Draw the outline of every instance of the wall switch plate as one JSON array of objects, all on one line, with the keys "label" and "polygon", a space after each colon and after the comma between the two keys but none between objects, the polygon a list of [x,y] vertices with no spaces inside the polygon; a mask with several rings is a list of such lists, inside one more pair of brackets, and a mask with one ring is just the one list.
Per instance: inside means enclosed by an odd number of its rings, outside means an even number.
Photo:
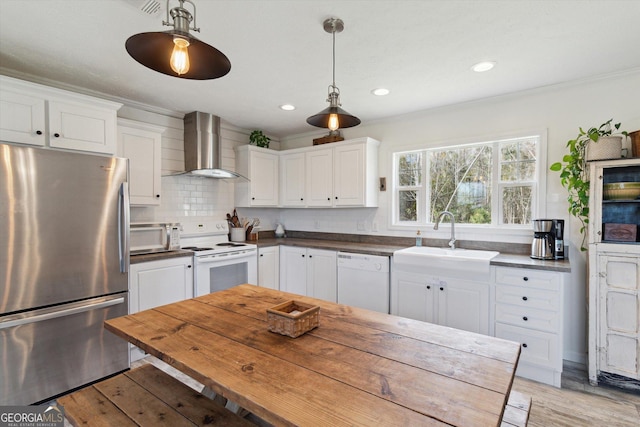
[{"label": "wall switch plate", "polygon": [[380,184],[379,185],[379,190],[382,191],[386,191],[386,177],[380,177],[379,180]]}]

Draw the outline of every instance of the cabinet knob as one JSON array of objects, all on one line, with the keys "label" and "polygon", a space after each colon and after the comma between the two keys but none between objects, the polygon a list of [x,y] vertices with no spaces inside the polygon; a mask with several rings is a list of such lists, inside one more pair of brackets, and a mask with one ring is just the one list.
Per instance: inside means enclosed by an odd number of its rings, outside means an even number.
[{"label": "cabinet knob", "polygon": [[328,197],[327,200],[330,201],[330,197]]},{"label": "cabinet knob", "polygon": [[528,317],[526,316],[524,316],[523,319],[524,321],[528,321]]},{"label": "cabinet knob", "polygon": [[156,194],[155,198],[156,196],[156,198],[160,198],[160,194]]},{"label": "cabinet knob", "polygon": [[525,276],[524,278],[523,276],[523,280],[525,281],[528,281],[529,279],[529,278]]},{"label": "cabinet knob", "polygon": [[42,135],[42,131],[38,130],[36,132],[37,135]]},{"label": "cabinet knob", "polygon": [[58,133],[54,133],[54,137],[58,138],[59,136],[60,138],[60,134]]},{"label": "cabinet knob", "polygon": [[525,342],[524,344],[523,342],[522,347],[527,348],[528,346]]},{"label": "cabinet knob", "polygon": [[260,257],[263,257],[264,255],[265,254],[260,254]]},{"label": "cabinet knob", "polygon": [[303,254],[300,256],[305,257],[305,255]]},{"label": "cabinet knob", "polygon": [[192,268],[192,265],[187,265],[187,268]]},{"label": "cabinet knob", "polygon": [[444,287],[441,286],[439,289],[442,291],[444,290]]},{"label": "cabinet knob", "polygon": [[430,287],[432,286],[428,285],[425,287],[429,290],[432,288]]},{"label": "cabinet knob", "polygon": [[338,196],[335,196],[336,201],[338,198]]},{"label": "cabinet knob", "polygon": [[301,198],[299,199],[302,201],[305,199]]},{"label": "cabinet knob", "polygon": [[309,255],[309,258],[312,258],[312,255]]},{"label": "cabinet knob", "polygon": [[527,296],[523,296],[522,299],[523,301],[527,301],[528,299],[528,297]]},{"label": "cabinet knob", "polygon": [[250,198],[253,200],[255,200],[255,197]]}]

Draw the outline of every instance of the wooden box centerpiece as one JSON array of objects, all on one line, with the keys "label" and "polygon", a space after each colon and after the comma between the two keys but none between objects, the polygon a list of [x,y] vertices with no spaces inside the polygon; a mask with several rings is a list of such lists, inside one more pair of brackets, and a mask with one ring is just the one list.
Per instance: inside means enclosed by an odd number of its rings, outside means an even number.
[{"label": "wooden box centerpiece", "polygon": [[295,338],[313,329],[319,325],[319,306],[314,306],[294,300],[291,300],[267,309],[268,325],[269,331],[277,333]]}]

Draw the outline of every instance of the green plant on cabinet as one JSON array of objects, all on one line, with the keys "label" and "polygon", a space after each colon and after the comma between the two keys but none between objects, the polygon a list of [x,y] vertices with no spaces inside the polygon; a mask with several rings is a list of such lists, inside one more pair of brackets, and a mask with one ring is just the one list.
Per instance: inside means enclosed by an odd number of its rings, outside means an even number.
[{"label": "green plant on cabinet", "polygon": [[[566,145],[570,152],[564,155],[562,161],[554,163],[550,166],[550,170],[560,172],[561,185],[567,189],[569,194],[567,198],[569,205],[568,212],[579,220],[581,224],[580,232],[582,236],[581,251],[587,251],[585,244],[589,213],[589,197],[590,185],[588,173],[586,149],[590,142],[597,143],[601,138],[610,136],[620,128],[620,123],[612,125],[612,118],[598,127],[592,127],[585,131],[581,127],[576,138],[568,141]],[[621,130],[620,134],[626,136],[627,132]]]},{"label": "green plant on cabinet", "polygon": [[256,130],[252,131],[249,137],[250,141],[250,144],[258,146],[258,147],[269,148],[270,140],[270,138],[265,135],[261,130]]}]

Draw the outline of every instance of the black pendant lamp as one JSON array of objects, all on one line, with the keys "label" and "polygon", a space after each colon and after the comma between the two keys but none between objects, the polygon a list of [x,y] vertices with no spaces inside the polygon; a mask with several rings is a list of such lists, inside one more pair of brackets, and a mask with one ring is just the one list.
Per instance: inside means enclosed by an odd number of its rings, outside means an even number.
[{"label": "black pendant lamp", "polygon": [[[231,65],[229,59],[217,49],[199,40],[190,34],[188,30],[201,31],[196,27],[195,12],[195,4],[190,0],[177,0],[180,4],[169,11],[169,0],[167,0],[167,21],[162,21],[163,25],[172,26],[172,30],[161,32],[149,32],[137,34],[128,38],[125,44],[127,52],[138,62],[151,69],[161,73],[180,78],[200,80],[214,79],[224,76],[230,71]],[[193,14],[183,7],[185,2],[190,3],[193,8]],[[173,23],[169,22],[169,15],[173,19]],[[193,20],[193,27],[189,26]]]},{"label": "black pendant lamp", "polygon": [[307,123],[313,126],[330,129],[330,135],[338,134],[338,129],[353,127],[358,125],[362,122],[357,117],[352,115],[341,108],[340,97],[340,92],[338,88],[335,84],[335,32],[342,32],[344,28],[344,24],[341,19],[333,18],[324,20],[323,27],[325,31],[332,34],[333,38],[333,82],[328,88],[328,95],[327,102],[329,102],[330,106],[316,114],[307,118]]}]

